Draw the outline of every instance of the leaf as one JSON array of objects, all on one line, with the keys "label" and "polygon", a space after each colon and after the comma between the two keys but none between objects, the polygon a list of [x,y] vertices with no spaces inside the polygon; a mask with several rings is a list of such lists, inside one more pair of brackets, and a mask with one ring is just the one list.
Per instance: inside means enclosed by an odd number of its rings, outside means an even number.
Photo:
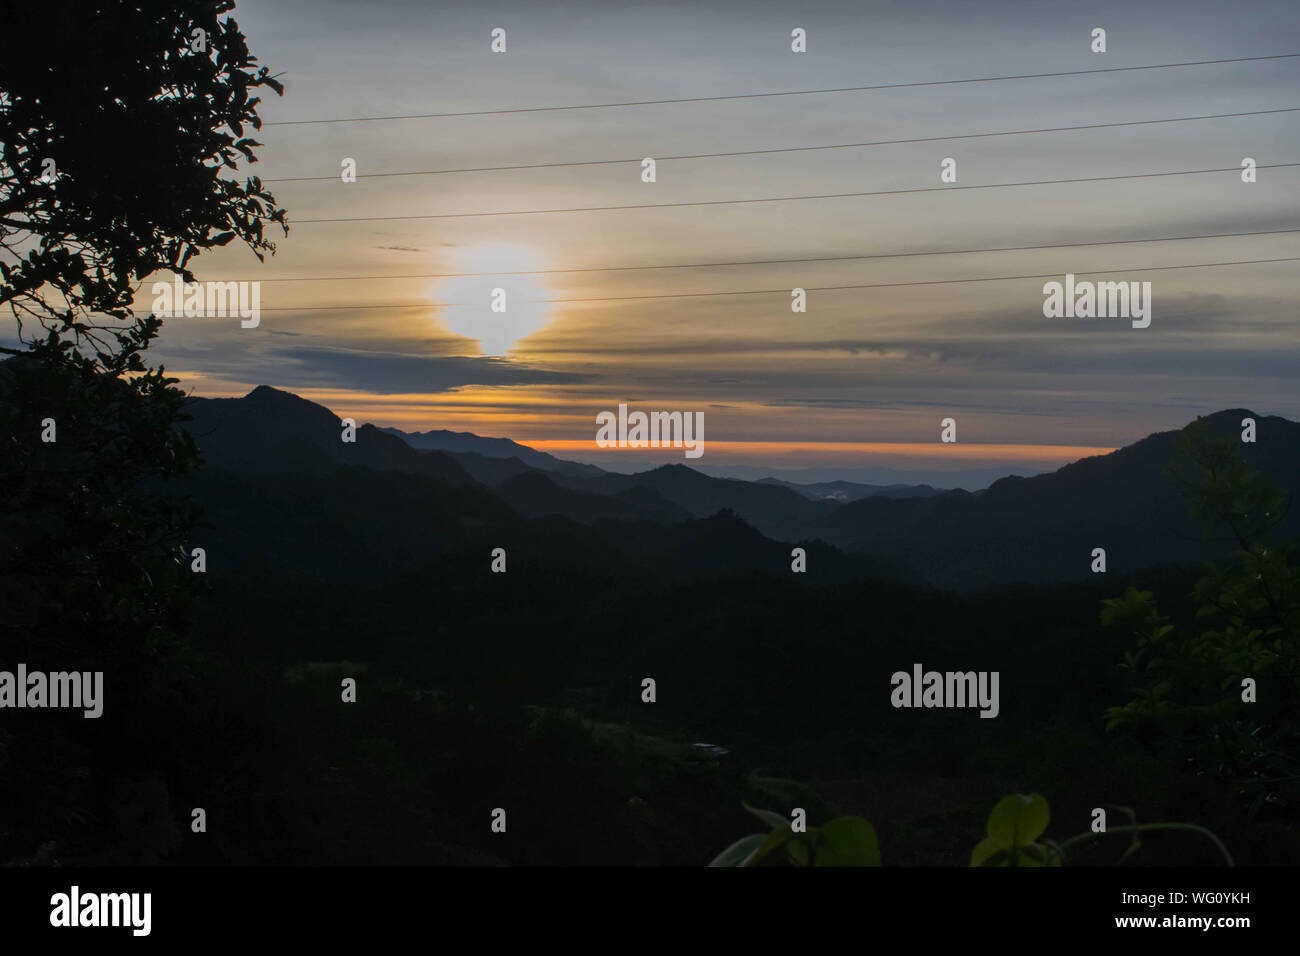
[{"label": "leaf", "polygon": [[787,843],[787,853],[796,866],[809,867],[811,858],[810,843],[820,837],[815,828],[805,834],[797,834]]},{"label": "leaf", "polygon": [[753,807],[748,804],[741,802],[745,809],[768,825],[774,829],[778,829],[782,828],[789,829],[791,824],[790,820],[772,811]]},{"label": "leaf", "polygon": [[762,842],[749,858],[741,865],[750,866],[755,866],[775,851],[791,841],[795,835],[788,827],[784,829],[774,829],[767,834],[762,836]]},{"label": "leaf", "polygon": [[1016,848],[1016,865],[1021,866],[1027,866],[1040,867],[1053,865],[1054,854],[1044,845],[1036,843],[1033,843]]},{"label": "leaf", "polygon": [[815,866],[881,866],[881,859],[876,832],[870,823],[860,818],[846,816],[833,819],[820,828],[822,839],[815,862]]},{"label": "leaf", "polygon": [[995,806],[988,819],[987,830],[989,838],[995,841],[1001,848],[1010,848],[1030,844],[1045,831],[1049,821],[1049,811],[1047,801],[1039,794],[1013,794],[1004,798]]},{"label": "leaf", "polygon": [[712,867],[739,867],[745,865],[745,863],[763,843],[768,836],[764,834],[754,834],[740,839],[719,853],[708,865]]},{"label": "leaf", "polygon": [[979,867],[989,865],[1005,865],[1005,860],[1000,861],[993,861],[994,857],[1005,853],[1005,848],[992,838],[988,836],[978,844],[972,851],[970,863],[970,867]]}]

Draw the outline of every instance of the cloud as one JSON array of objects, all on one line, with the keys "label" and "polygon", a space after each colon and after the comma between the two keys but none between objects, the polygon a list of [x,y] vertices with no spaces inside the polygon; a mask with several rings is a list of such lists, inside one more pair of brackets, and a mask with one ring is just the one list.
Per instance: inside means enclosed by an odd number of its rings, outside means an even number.
[{"label": "cloud", "polygon": [[[1178,120],[1290,106],[1294,59],[1030,80],[479,117],[449,121],[268,128],[267,176],[313,173],[344,139],[362,135],[367,173],[628,159],[622,164],[367,179],[353,189],[285,191],[301,216],[445,216],[304,228],[282,244],[275,274],[389,275],[372,281],[267,284],[262,329],[169,325],[159,349],[174,367],[227,382],[372,391],[374,406],[408,407],[396,392],[461,393],[426,403],[468,428],[485,406],[516,437],[566,434],[590,403],[635,394],[657,407],[707,407],[752,437],[844,438],[928,429],[929,410],[975,413],[1009,440],[1107,444],[1184,423],[1191,413],[1251,403],[1295,415],[1300,346],[1295,337],[1294,263],[1125,271],[1300,255],[1300,233],[1214,238],[1177,238],[1297,228],[1297,169],[1269,168],[1249,187],[1231,169],[1247,154],[1265,164],[1293,161],[1300,144],[1294,112]],[[1088,23],[1068,27],[1025,0],[994,4],[975,21],[958,0],[874,6],[831,0],[809,15],[810,55],[788,56],[789,3],[754,0],[740,19],[729,4],[658,4],[504,1],[512,39],[510,56],[487,56],[483,21],[472,5],[450,6],[440,18],[437,56],[423,42],[428,5],[404,0],[374,11],[338,1],[282,0],[246,11],[262,59],[297,79],[294,96],[266,103],[267,120],[433,113],[888,84],[1245,56],[1295,48],[1300,29],[1295,0],[1260,0],[1235,19],[1213,0],[1162,0],[1123,8],[1124,34],[1102,58],[1088,52]],[[458,312],[488,295],[398,273],[474,272],[454,260],[502,243],[536,252],[540,294],[510,294],[509,301],[549,299],[549,325],[483,342],[493,316],[457,324]],[[1120,322],[1053,320],[1041,316],[1043,278],[981,281],[1007,275],[1096,276],[1153,281],[1153,326],[1137,331]],[[1223,173],[838,199],[518,216],[498,212],[903,190],[938,186],[937,161],[957,156],[961,186],[1227,168]],[[638,158],[864,142],[895,141],[889,145],[661,161],[657,186],[640,184]],[[1118,123],[1139,125],[963,138],[972,134]],[[206,261],[246,275],[234,251],[213,250]],[[788,288],[810,289],[807,314],[791,314]],[[584,12],[580,32],[556,8]],[[428,310],[381,308],[428,299]],[[261,335],[292,328],[300,339]],[[1037,251],[971,252],[1037,246]]]},{"label": "cloud", "polygon": [[292,381],[282,383],[298,387],[344,387],[381,394],[448,391],[464,386],[564,385],[589,381],[594,377],[581,373],[556,372],[500,358],[457,356],[423,356],[310,347],[284,350],[279,356],[298,365],[297,369],[285,369]]},{"label": "cloud", "polygon": [[225,342],[166,348],[167,364],[201,368],[214,378],[243,383],[271,384],[285,389],[328,388],[348,389],[378,394],[443,393],[467,386],[569,385],[591,381],[595,376],[585,373],[559,372],[503,358],[412,354],[314,346],[284,347]]}]

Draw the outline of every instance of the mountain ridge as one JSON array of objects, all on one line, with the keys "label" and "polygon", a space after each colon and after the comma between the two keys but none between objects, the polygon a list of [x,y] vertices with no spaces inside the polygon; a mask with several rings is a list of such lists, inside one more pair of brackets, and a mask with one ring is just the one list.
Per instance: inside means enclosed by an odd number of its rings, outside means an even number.
[{"label": "mountain ridge", "polygon": [[[1110,567],[1119,572],[1203,558],[1199,533],[1165,470],[1186,427],[1158,432],[1109,453],[1084,458],[1042,475],[1002,477],[982,490],[888,487],[889,496],[870,486],[845,483],[833,487],[851,501],[818,495],[826,488],[792,488],[787,483],[714,477],[677,462],[629,475],[565,463],[546,454],[501,456],[527,447],[506,439],[483,439],[470,433],[424,432],[461,445],[461,452],[413,448],[393,430],[361,424],[352,443],[341,442],[342,420],[329,409],[285,391],[261,385],[239,399],[190,398],[185,407],[193,418],[190,429],[210,467],[249,477],[300,474],[324,477],[346,468],[417,475],[449,485],[483,489],[473,508],[487,516],[491,499],[525,521],[562,519],[618,537],[639,533],[648,543],[677,528],[726,513],[769,541],[788,545],[820,541],[837,553],[869,559],[871,568],[897,570],[943,588],[969,590],[1021,581],[1041,584],[1087,577],[1093,548],[1106,548]],[[1261,416],[1239,407],[1202,416],[1207,428],[1218,434],[1234,434],[1246,416],[1257,420],[1258,442],[1242,445],[1244,456],[1295,494],[1300,492],[1300,425],[1278,416]],[[712,526],[711,548],[735,561],[745,550],[736,523]],[[1283,533],[1300,532],[1299,513],[1288,515]],[[655,547],[670,555],[682,546],[666,539]],[[718,534],[734,536],[732,545],[714,540]],[[620,539],[618,547],[637,547]]]}]

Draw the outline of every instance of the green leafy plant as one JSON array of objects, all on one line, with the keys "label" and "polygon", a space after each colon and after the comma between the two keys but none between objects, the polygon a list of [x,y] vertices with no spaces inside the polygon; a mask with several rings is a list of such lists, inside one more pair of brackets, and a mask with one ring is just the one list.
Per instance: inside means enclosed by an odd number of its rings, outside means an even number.
[{"label": "green leafy plant", "polygon": [[1040,795],[1011,794],[1005,797],[995,806],[988,819],[986,828],[987,836],[972,850],[970,866],[1048,866],[1061,864],[1062,856],[1048,845],[1035,842],[1046,830],[1050,816],[1047,801]]},{"label": "green leafy plant", "polygon": [[[1117,863],[1123,863],[1141,847],[1140,833],[1156,830],[1184,830],[1199,833],[1213,842],[1229,867],[1235,864],[1223,843],[1208,829],[1192,824],[1173,822],[1138,824],[1133,809],[1113,807],[1127,817],[1131,823],[1103,831],[1086,831],[1059,843],[1044,837],[1051,818],[1048,801],[1039,794],[1010,794],[996,803],[986,822],[986,836],[971,850],[971,867],[1022,866],[1063,866],[1070,848],[1106,834],[1129,833],[1129,844]],[[771,827],[770,831],[740,838],[717,855],[709,865],[714,867],[795,866],[881,866],[881,858],[876,833],[871,824],[859,817],[843,816],[802,832],[795,832],[790,821],[777,813],[744,805],[747,810]]]},{"label": "green leafy plant", "polygon": [[[1202,419],[1188,428],[1169,473],[1210,535],[1219,534],[1235,547],[1229,559],[1207,567],[1192,596],[1196,618],[1175,623],[1160,612],[1153,593],[1129,588],[1123,596],[1103,601],[1102,624],[1131,633],[1136,641],[1121,666],[1130,683],[1129,701],[1106,710],[1107,730],[1129,729],[1162,746],[1175,746],[1184,753],[1195,770],[1234,782],[1256,811],[1266,804],[1285,806],[1300,800],[1300,581],[1294,548],[1268,539],[1289,509],[1285,494],[1246,462],[1236,436],[1213,435]],[[1252,679],[1260,691],[1257,702],[1242,701],[1244,679]]]},{"label": "green leafy plant", "polygon": [[1050,821],[1050,810],[1047,800],[1039,794],[1011,794],[999,801],[990,814],[986,826],[987,836],[972,850],[970,866],[1059,866],[1064,864],[1070,848],[1109,834],[1130,834],[1129,845],[1116,864],[1121,864],[1141,848],[1140,833],[1157,830],[1184,830],[1199,833],[1213,842],[1229,866],[1234,865],[1230,854],[1220,840],[1209,830],[1197,825],[1177,822],[1137,823],[1135,811],[1125,807],[1107,807],[1125,815],[1131,823],[1101,831],[1088,830],[1060,842],[1042,837]]},{"label": "green leafy plant", "polygon": [[879,866],[881,861],[876,834],[871,824],[857,817],[847,816],[837,817],[819,827],[809,827],[805,832],[795,832],[790,821],[774,812],[744,805],[747,810],[772,827],[769,833],[751,835],[738,840],[716,856],[709,866],[729,867],[778,866]]}]

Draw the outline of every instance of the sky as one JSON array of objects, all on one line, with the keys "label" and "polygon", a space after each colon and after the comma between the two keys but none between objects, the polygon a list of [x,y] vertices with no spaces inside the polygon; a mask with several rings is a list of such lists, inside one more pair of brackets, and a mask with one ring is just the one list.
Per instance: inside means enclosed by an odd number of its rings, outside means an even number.
[{"label": "sky", "polygon": [[[812,478],[872,475],[978,484],[999,473],[1044,471],[1227,407],[1299,418],[1296,262],[1117,273],[1113,271],[1300,256],[1300,233],[1136,243],[1132,240],[1300,229],[1300,168],[1261,168],[1250,185],[1235,171],[1247,156],[1262,166],[1300,162],[1300,112],[1006,136],[979,134],[1300,108],[1300,59],[830,93],[571,110],[545,108],[1077,71],[1300,52],[1300,3],[1018,3],[464,3],[241,2],[234,14],[256,55],[286,83],[286,96],[264,102],[259,174],[289,213],[290,233],[264,265],[233,244],[195,262],[199,279],[261,281],[261,325],[211,318],[169,320],[155,352],[194,395],[235,396],[267,383],[321,402],[340,415],[415,431],[444,428],[512,438],[566,457],[626,468],[678,461],[706,470],[807,469]],[[1072,274],[1152,282],[1152,324],[1140,330],[1124,320],[1045,318],[1043,278],[953,283],[952,279]],[[680,450],[597,449],[595,416],[622,403],[634,409],[704,412],[705,456],[684,462]],[[1206,170],[1214,173],[988,189],[951,187]],[[918,189],[929,192],[729,204],[720,201]],[[302,124],[294,121],[469,112],[479,115]],[[492,288],[506,289],[506,317],[489,311]],[[931,141],[817,150],[804,147],[921,139]],[[957,443],[940,443],[940,421],[957,421]],[[791,312],[792,288],[807,288],[807,312]],[[793,28],[807,31],[807,53],[790,51]],[[643,157],[657,157],[656,182],[642,182]],[[378,175],[547,164],[549,168]],[[957,182],[940,182],[943,159],[956,159]],[[1091,52],[1093,28],[1106,29],[1107,52]],[[491,30],[506,30],[506,53],[491,52]],[[343,159],[356,160],[358,181],[340,181]],[[714,202],[662,209],[589,207]],[[659,158],[783,149],[753,156]],[[453,278],[436,275],[506,271],[526,274]],[[955,252],[1044,245],[1051,249]]]}]

